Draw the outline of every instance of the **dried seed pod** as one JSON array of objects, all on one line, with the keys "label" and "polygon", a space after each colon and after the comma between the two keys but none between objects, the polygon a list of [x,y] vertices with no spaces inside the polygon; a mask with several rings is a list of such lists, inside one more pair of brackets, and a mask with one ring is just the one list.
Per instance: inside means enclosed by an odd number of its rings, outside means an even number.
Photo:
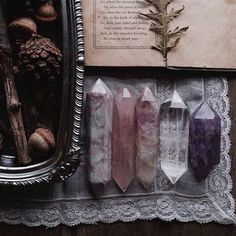
[{"label": "dried seed pod", "polygon": [[55,139],[54,135],[51,130],[43,128],[39,128],[35,130],[35,131],[30,137],[28,142],[29,152],[32,157],[44,157],[50,154],[50,153],[55,147]]},{"label": "dried seed pod", "polygon": [[40,21],[45,22],[51,22],[56,20],[57,18],[57,13],[55,9],[52,5],[47,2],[43,3],[45,4],[40,5],[38,9],[36,11],[35,18]]},{"label": "dried seed pod", "polygon": [[23,17],[18,19],[17,19],[13,21],[9,24],[9,29],[11,33],[14,38],[18,38],[23,39],[21,38],[27,39],[31,37],[32,35],[37,33],[37,26],[33,19],[27,17]]},{"label": "dried seed pod", "polygon": [[62,55],[60,50],[54,45],[50,39],[43,37],[39,35],[33,35],[31,38],[21,45],[16,66],[17,66],[18,70],[14,70],[18,73],[30,73],[37,77],[45,77],[50,80],[55,78],[59,75],[60,71],[60,67],[62,59]]}]

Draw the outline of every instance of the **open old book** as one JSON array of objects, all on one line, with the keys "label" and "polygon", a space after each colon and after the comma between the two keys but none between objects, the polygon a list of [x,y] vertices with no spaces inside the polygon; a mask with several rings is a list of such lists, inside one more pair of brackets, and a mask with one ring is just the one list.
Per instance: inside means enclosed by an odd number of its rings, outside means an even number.
[{"label": "open old book", "polygon": [[142,66],[188,68],[194,68],[236,70],[236,0],[82,0],[82,6],[84,23],[85,57],[85,64],[88,66]]}]

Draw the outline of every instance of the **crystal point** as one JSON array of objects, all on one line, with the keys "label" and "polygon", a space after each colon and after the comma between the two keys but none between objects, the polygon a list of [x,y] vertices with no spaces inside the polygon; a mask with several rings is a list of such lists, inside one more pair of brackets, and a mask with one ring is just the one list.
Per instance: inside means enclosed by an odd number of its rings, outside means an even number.
[{"label": "crystal point", "polygon": [[[125,87],[120,95],[121,100],[123,98],[130,98],[131,96],[131,95],[128,89],[126,88]],[[122,96],[121,97],[121,95],[122,95]]]},{"label": "crystal point", "polygon": [[114,180],[122,191],[125,192],[132,181],[134,177],[134,166],[135,144],[135,99],[131,95],[127,88],[123,88],[117,93],[115,97],[113,119],[113,146],[112,169],[112,175]]},{"label": "crystal point", "polygon": [[182,175],[187,171],[188,163],[188,155],[189,121],[189,112],[187,106],[182,99],[179,94],[175,91],[171,100],[167,102],[162,104],[161,109],[161,119],[162,127],[160,131],[160,150],[161,164],[161,168],[166,175],[168,177],[172,184],[175,184]]},{"label": "crystal point", "polygon": [[89,124],[88,128],[89,138],[89,180],[92,185],[93,192],[96,196],[101,195],[104,190],[106,185],[111,179],[111,170],[112,130],[112,124],[113,102],[113,97],[112,93],[109,89],[101,80],[98,80],[87,95],[88,113],[89,114],[88,118]]},{"label": "crystal point", "polygon": [[177,91],[174,91],[174,92],[171,102],[170,108],[185,109],[187,109],[187,105],[185,104],[183,100],[180,96]]},{"label": "crystal point", "polygon": [[107,87],[102,81],[101,79],[98,79],[92,89],[90,93],[105,94],[107,93],[109,89]]},{"label": "crystal point", "polygon": [[146,87],[144,91],[142,96],[141,97],[141,101],[156,102],[157,104],[157,101],[152,92],[149,88],[150,87]]},{"label": "crystal point", "polygon": [[221,136],[221,121],[219,115],[209,106],[207,102],[203,102],[192,114],[190,120],[190,135],[189,156],[190,164],[195,173],[196,177],[199,181],[206,179],[209,174],[215,165],[219,164],[220,160]]},{"label": "crystal point", "polygon": [[138,99],[136,105],[137,130],[136,141],[137,150],[136,165],[136,173],[139,180],[145,189],[149,189],[152,184],[155,177],[156,177],[157,171],[158,146],[159,144],[159,114],[160,106],[158,101],[156,100],[151,91],[147,86],[142,95]]},{"label": "crystal point", "polygon": [[178,180],[186,171],[187,170],[185,166],[181,168],[181,167],[179,168],[174,165],[166,165],[165,167],[165,163],[164,165],[161,166],[163,167],[161,167],[163,171],[173,185],[174,185]]}]

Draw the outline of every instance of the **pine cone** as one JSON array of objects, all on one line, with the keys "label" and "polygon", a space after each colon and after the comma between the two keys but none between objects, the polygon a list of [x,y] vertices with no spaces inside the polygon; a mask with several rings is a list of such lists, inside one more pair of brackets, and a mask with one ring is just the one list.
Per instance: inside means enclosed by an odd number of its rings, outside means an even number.
[{"label": "pine cone", "polygon": [[62,55],[60,50],[54,45],[50,39],[42,37],[42,36],[34,34],[30,39],[21,45],[16,66],[15,71],[16,74],[30,74],[39,79],[42,78],[47,78],[50,80],[54,80],[59,75],[60,71],[60,67],[62,59]]}]

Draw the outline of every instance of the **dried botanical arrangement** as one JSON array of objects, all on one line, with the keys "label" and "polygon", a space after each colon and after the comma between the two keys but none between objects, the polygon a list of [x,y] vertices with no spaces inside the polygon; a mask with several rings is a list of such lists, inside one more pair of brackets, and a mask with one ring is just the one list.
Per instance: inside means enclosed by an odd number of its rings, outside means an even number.
[{"label": "dried botanical arrangement", "polygon": [[[8,156],[16,156],[17,160],[17,165],[26,165],[40,162],[52,156],[56,146],[56,132],[58,128],[59,120],[61,94],[61,79],[60,74],[61,70],[62,54],[60,48],[60,35],[58,35],[58,30],[52,30],[52,23],[59,26],[56,1],[38,0],[24,0],[14,1],[3,0],[0,4],[0,83],[0,159]],[[50,38],[44,36],[48,34]]]},{"label": "dried botanical arrangement", "polygon": [[152,48],[158,51],[163,55],[164,59],[164,60],[167,64],[167,55],[169,51],[177,46],[180,41],[181,38],[183,33],[187,31],[189,27],[177,27],[174,29],[169,29],[169,23],[174,20],[174,18],[178,17],[184,9],[183,5],[181,9],[176,10],[172,8],[169,12],[168,7],[171,2],[173,2],[173,0],[143,0],[146,2],[152,7],[156,10],[149,9],[149,13],[140,13],[141,16],[151,21],[150,31],[154,31],[158,38],[156,45],[153,45]]}]

